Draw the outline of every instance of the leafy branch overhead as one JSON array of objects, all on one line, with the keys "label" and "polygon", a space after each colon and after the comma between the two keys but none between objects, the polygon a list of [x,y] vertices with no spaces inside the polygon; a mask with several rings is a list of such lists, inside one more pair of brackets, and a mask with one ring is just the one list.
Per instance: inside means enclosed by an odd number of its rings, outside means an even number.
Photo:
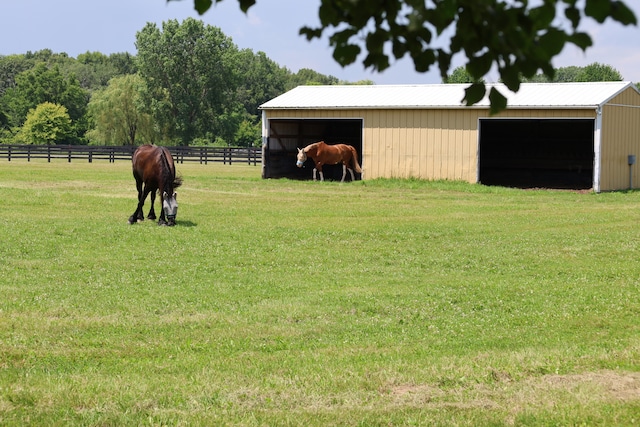
[{"label": "leafy branch overhead", "polygon": [[[410,56],[417,71],[424,72],[436,65],[445,80],[455,54],[463,54],[467,59],[466,67],[471,76],[479,81],[467,90],[465,98],[467,105],[474,105],[486,95],[485,85],[480,81],[492,68],[496,69],[502,82],[512,91],[517,91],[523,78],[531,78],[540,71],[552,79],[554,71],[552,60],[568,43],[585,50],[593,44],[589,34],[578,29],[583,19],[590,18],[601,24],[608,18],[625,25],[637,25],[637,17],[624,1],[616,0],[540,0],[533,7],[528,0],[505,1],[497,0],[441,0],[436,2],[421,0],[321,0],[319,11],[320,27],[302,27],[299,33],[309,40],[322,37],[326,30],[335,60],[343,66],[352,64],[364,53],[363,65],[376,71],[382,71],[389,67],[394,59]],[[492,110],[498,111],[506,106],[506,98],[493,89],[490,97]],[[202,15],[212,6],[213,0],[194,0],[195,8]],[[255,4],[256,0],[238,0],[240,8],[245,12]]]}]

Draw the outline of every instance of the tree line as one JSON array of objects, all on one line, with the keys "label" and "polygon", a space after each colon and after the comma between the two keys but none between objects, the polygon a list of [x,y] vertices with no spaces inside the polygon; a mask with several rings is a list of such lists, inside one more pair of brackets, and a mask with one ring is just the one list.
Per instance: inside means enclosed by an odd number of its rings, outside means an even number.
[{"label": "tree line", "polygon": [[161,27],[149,22],[136,35],[137,54],[121,53],[106,55],[99,52],[87,52],[74,58],[45,49],[34,53],[0,56],[0,143],[47,144],[138,145],[144,143],[181,145],[252,146],[260,143],[261,131],[259,105],[301,84],[371,84],[371,81],[347,82],[307,69],[294,72],[268,58],[265,53],[239,48],[219,29],[189,17],[181,23],[176,20],[165,21]]},{"label": "tree line", "polygon": [[[0,142],[13,144],[138,145],[144,143],[179,145],[252,146],[260,143],[261,130],[259,105],[299,85],[306,84],[374,84],[369,80],[348,82],[304,68],[295,73],[269,59],[265,53],[239,48],[219,29],[189,17],[181,23],[176,20],[165,21],[160,28],[149,22],[136,35],[137,54],[119,53],[108,55],[97,52],[87,52],[75,58],[48,50],[0,57]],[[622,80],[620,73],[608,65],[594,64],[586,67],[557,68],[553,81],[589,81]],[[448,83],[476,82],[465,67],[458,67],[442,81]],[[541,74],[524,81],[549,81],[545,74]]]},{"label": "tree line", "polygon": [[[529,78],[521,77],[522,82],[529,83],[555,83],[578,82],[619,81],[624,80],[622,74],[612,66],[595,62],[584,67],[574,66],[562,67],[554,69],[554,74],[552,78],[542,73],[536,74]],[[443,83],[473,83],[478,82],[485,83],[483,79],[477,80],[469,73],[465,67],[461,66],[454,69],[450,75],[449,74]],[[635,84],[640,91],[640,82]]]}]

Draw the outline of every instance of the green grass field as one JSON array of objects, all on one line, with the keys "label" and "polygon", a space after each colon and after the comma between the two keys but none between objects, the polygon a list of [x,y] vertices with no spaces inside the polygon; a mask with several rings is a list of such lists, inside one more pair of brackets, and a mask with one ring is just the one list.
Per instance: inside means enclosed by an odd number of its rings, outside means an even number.
[{"label": "green grass field", "polygon": [[0,171],[0,425],[93,426],[190,425],[295,426],[574,426],[640,425],[640,192],[590,193],[515,190],[452,182],[381,180],[344,183],[260,179],[260,167],[187,164],[177,166],[185,181],[178,193],[179,208],[176,227],[159,227],[152,222],[130,225],[126,221],[136,208],[136,193],[129,163],[1,162]]}]

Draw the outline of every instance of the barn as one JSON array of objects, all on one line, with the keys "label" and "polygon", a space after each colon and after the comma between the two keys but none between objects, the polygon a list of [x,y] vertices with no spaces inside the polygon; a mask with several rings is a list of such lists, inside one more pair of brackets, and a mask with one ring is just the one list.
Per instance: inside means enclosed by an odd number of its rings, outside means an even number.
[{"label": "barn", "polygon": [[[295,167],[296,150],[321,139],[328,143],[348,143],[357,149],[362,167],[361,179],[390,178],[413,178],[433,180],[460,180],[477,183],[525,188],[592,189],[597,192],[640,187],[640,174],[634,157],[640,154],[640,92],[631,82],[591,82],[587,83],[524,83],[516,94],[500,84],[492,85],[508,98],[508,108],[496,115],[490,115],[488,98],[469,108],[462,104],[466,84],[406,85],[374,85],[300,86],[262,104],[263,167],[262,177],[269,178],[311,179],[312,162],[301,169]],[[332,170],[325,167],[325,176],[334,179],[341,177],[341,168],[337,166]]]}]

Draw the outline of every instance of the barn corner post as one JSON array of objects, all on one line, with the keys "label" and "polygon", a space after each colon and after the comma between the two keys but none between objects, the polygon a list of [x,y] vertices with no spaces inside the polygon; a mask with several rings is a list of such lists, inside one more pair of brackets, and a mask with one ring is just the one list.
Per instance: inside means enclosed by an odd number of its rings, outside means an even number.
[{"label": "barn corner post", "polygon": [[265,110],[262,110],[261,115],[262,113],[262,117],[261,124],[262,122],[261,139],[261,160],[262,168],[261,175],[263,179],[267,179],[266,160],[265,162],[266,156],[266,151],[268,148],[268,144],[269,134],[268,130],[269,128],[267,116]]},{"label": "barn corner post", "polygon": [[596,193],[600,193],[601,160],[601,146],[602,112],[602,107],[600,104],[596,109],[596,116],[594,134],[594,154],[593,177],[593,191]]}]

